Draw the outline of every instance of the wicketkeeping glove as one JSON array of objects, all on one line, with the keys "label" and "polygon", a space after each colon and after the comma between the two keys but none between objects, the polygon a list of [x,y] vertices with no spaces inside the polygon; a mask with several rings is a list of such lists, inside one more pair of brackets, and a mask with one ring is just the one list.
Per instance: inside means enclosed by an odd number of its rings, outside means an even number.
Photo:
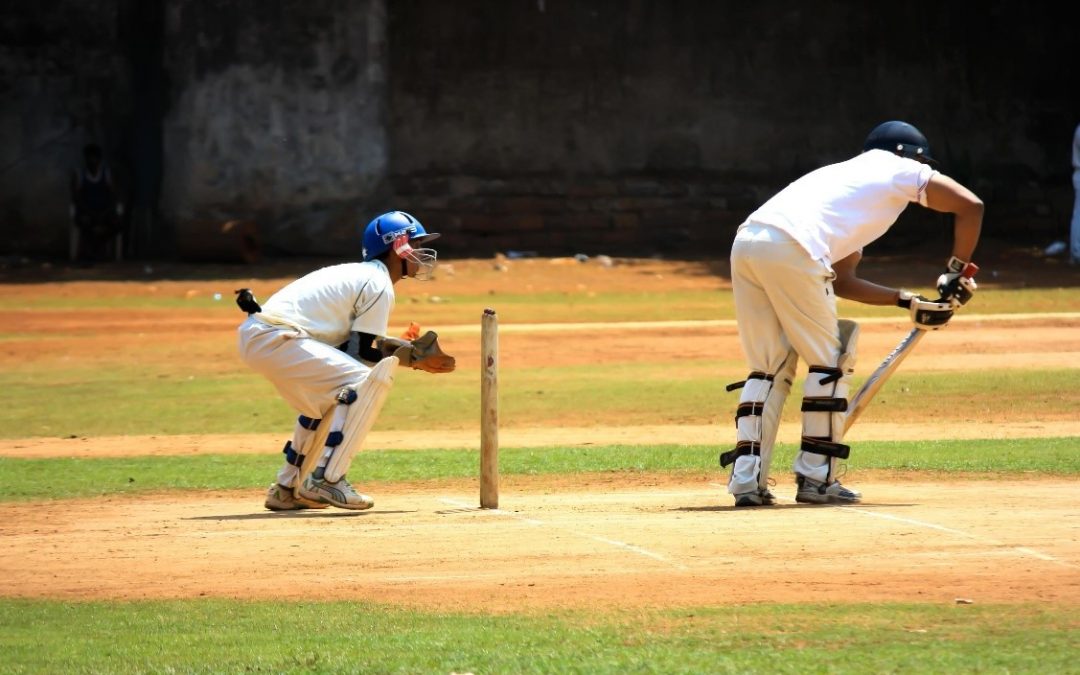
[{"label": "wicketkeeping glove", "polygon": [[432,373],[445,373],[452,372],[456,366],[456,358],[443,352],[438,342],[438,335],[433,331],[428,331],[423,335],[410,342],[395,338],[381,338],[377,340],[376,346],[385,356],[393,355],[397,357],[402,365]]},{"label": "wicketkeeping glove", "polygon": [[941,298],[951,302],[957,307],[965,305],[972,297],[977,288],[977,283],[969,276],[964,276],[964,270],[970,264],[954,256],[948,260],[946,271],[937,278],[937,289]]}]

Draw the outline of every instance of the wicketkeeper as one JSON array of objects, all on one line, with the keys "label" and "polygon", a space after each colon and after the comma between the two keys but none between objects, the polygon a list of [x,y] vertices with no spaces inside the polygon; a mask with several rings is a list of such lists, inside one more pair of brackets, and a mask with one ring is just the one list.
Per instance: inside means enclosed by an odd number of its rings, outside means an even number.
[{"label": "wicketkeeper", "polygon": [[[878,126],[867,136],[862,153],[851,159],[817,169],[796,180],[758,208],[738,229],[731,253],[731,274],[740,339],[750,370],[746,380],[728,387],[742,389],[736,415],[737,447],[720,455],[721,467],[732,466],[728,489],[738,506],[771,505],[776,501],[768,486],[770,462],[783,406],[796,372],[799,356],[809,365],[804,387],[801,445],[794,462],[798,503],[857,503],[862,495],[840,484],[836,470],[837,460],[849,457],[849,446],[842,444],[848,390],[855,362],[858,327],[853,321],[838,321],[836,297],[874,305],[895,305],[908,310],[917,326],[933,329],[947,324],[955,308],[969,301],[976,288],[974,281],[960,275],[979,241],[984,205],[969,189],[937,171],[926,139],[916,127],[901,121],[889,121]],[[933,301],[904,290],[879,285],[856,276],[863,247],[885,234],[908,204],[913,202],[936,211],[955,214],[952,255],[936,284],[940,299]]]},{"label": "wicketkeeper", "polygon": [[300,413],[292,439],[284,445],[285,462],[267,493],[265,507],[271,510],[336,507],[356,510],[369,509],[375,504],[369,496],[357,492],[345,477],[352,461],[377,417],[393,383],[394,370],[399,365],[434,373],[454,371],[455,359],[441,351],[434,331],[410,341],[387,336],[389,318],[395,302],[394,285],[403,278],[431,279],[438,253],[432,248],[416,248],[440,236],[426,231],[417,218],[396,210],[376,217],[363,231],[363,262],[340,264],[319,269],[285,286],[260,306],[248,289],[238,291],[237,304],[250,314],[239,328],[239,355],[251,367],[269,379],[286,401]]}]

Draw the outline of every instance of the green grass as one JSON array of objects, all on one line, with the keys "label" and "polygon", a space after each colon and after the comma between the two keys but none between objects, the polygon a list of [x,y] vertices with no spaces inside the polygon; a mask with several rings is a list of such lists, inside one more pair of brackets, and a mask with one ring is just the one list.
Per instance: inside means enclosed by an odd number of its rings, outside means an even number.
[{"label": "green grass", "polygon": [[[1067,287],[1051,288],[1004,288],[984,287],[959,313],[986,315],[1026,313],[1059,313],[1080,311],[1080,299],[1076,288]],[[904,318],[903,313],[897,314],[897,308],[889,306],[872,306],[841,299],[838,306],[841,314],[850,318],[883,316]],[[930,296],[932,289],[928,288],[914,289],[910,289]]]},{"label": "green grass", "polygon": [[[686,289],[645,292],[598,291],[585,290],[572,292],[533,292],[507,285],[486,294],[457,294],[450,292],[441,295],[435,304],[415,287],[401,290],[397,315],[407,321],[410,313],[422,314],[431,325],[475,324],[483,307],[497,307],[501,321],[508,323],[734,319],[733,294],[728,290]],[[44,290],[40,296],[21,295],[16,299],[0,297],[0,311],[24,310],[39,311],[74,310],[199,310],[211,316],[242,319],[232,300],[232,291],[223,284],[221,301],[214,301],[208,291],[190,298],[168,295],[110,295],[107,291],[90,298],[65,297],[52,288]],[[976,314],[1053,313],[1080,311],[1076,288],[1003,289],[991,288],[982,290],[963,312]],[[875,307],[840,299],[841,314],[848,317],[903,316],[896,307]],[[913,289],[929,294],[930,288]]]},{"label": "green grass", "polygon": [[[62,458],[30,459],[0,458],[0,501],[35,499],[61,499],[170,490],[205,490],[256,489],[264,487],[280,464],[282,456],[269,446],[265,455],[140,456],[121,458]],[[861,469],[978,473],[990,478],[1012,478],[1025,473],[1074,476],[1080,473],[1080,438],[857,443],[849,463],[852,473]],[[723,473],[717,464],[718,446],[656,445],[645,444],[577,447],[501,448],[499,460],[500,475],[511,477],[517,475],[563,475],[601,472],[654,473]],[[350,474],[358,483],[475,478],[478,470],[478,452],[474,449],[366,451],[356,456]],[[795,451],[794,445],[778,445],[772,466],[789,467]],[[50,475],[65,477],[62,481],[39,480]]]},{"label": "green grass", "polygon": [[[168,359],[151,367],[119,366],[108,368],[30,365],[12,367],[0,373],[0,390],[19,392],[0,409],[0,438],[91,436],[133,434],[289,432],[296,417],[266,380],[240,370],[219,373],[202,371],[197,361]],[[738,402],[738,392],[725,392],[725,385],[745,376],[745,366],[731,358],[692,368],[677,361],[533,368],[502,368],[500,374],[500,423],[505,427],[538,427],[558,421],[565,425],[723,424],[725,430]],[[905,373],[902,368],[887,384],[862,419],[866,421],[940,420],[971,421],[998,419],[1065,419],[1080,409],[1080,378],[1070,369]],[[402,370],[377,424],[376,430],[468,429],[478,426],[479,392],[478,373],[461,372],[436,379],[426,374]],[[798,419],[801,383],[796,382],[784,412],[785,422]]]},{"label": "green grass", "polygon": [[809,673],[1076,673],[1076,618],[1071,608],[1021,604],[972,606],[896,604],[802,605],[751,605],[684,609],[484,615],[418,611],[361,603],[194,601],[167,601],[111,603],[4,600],[0,602],[0,672],[129,673],[155,672],[392,673]]}]

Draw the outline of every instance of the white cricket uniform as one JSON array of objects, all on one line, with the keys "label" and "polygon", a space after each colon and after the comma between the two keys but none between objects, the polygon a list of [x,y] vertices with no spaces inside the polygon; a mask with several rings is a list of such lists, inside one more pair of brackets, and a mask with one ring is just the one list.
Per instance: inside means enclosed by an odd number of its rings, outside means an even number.
[{"label": "white cricket uniform", "polygon": [[[738,230],[731,252],[731,277],[741,343],[750,369],[773,375],[781,369],[792,350],[811,366],[836,367],[841,352],[832,265],[882,236],[911,201],[925,203],[925,189],[934,171],[928,165],[881,150],[870,150],[851,159],[812,171],[787,186],[748,217]],[[761,456],[770,457],[780,410],[771,402],[772,416],[742,418],[738,423],[738,440],[762,443]],[[746,455],[737,458],[728,489],[733,495],[758,488],[759,457]],[[818,481],[825,481],[829,473],[828,456],[800,451],[795,459],[795,472]],[[820,438],[831,436],[829,413],[812,412],[803,414],[803,435]],[[762,402],[768,395],[769,384],[762,380],[748,380],[739,402]],[[808,374],[804,389],[805,396],[831,396],[832,388],[818,383],[825,375]]]},{"label": "white cricket uniform", "polygon": [[269,379],[288,403],[305,416],[319,420],[334,403],[336,394],[345,386],[355,387],[366,379],[372,369],[337,348],[348,340],[351,332],[360,332],[378,336],[386,335],[390,316],[395,300],[394,288],[387,269],[381,261],[376,260],[362,263],[348,263],[322,268],[292,282],[273,295],[262,306],[262,312],[249,316],[237,330],[240,356],[249,366]]}]

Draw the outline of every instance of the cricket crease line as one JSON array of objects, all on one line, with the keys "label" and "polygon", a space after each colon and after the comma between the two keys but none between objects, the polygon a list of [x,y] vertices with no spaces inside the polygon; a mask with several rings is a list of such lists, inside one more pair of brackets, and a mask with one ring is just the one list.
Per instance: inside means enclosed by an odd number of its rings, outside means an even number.
[{"label": "cricket crease line", "polygon": [[[511,512],[498,509],[483,510],[492,515],[505,516],[532,525],[544,526],[571,534],[575,536],[612,546],[671,565],[680,570],[685,570],[689,568],[662,555],[634,545],[615,540],[583,533],[567,528],[551,524],[538,520],[521,516]],[[474,508],[470,505],[459,500],[448,498],[439,498],[439,501],[452,506],[467,508]]]},{"label": "cricket crease line", "polygon": [[1014,546],[1009,545],[999,540],[974,534],[935,524],[885,513],[862,510],[856,506],[848,506],[838,505],[839,509],[861,515],[895,521],[949,533],[961,537],[995,546],[1008,548],[1023,555],[1033,557],[1068,568],[1076,568],[1080,567],[1044,553],[1026,547]]},{"label": "cricket crease line", "polygon": [[[1019,553],[1070,568],[1078,568],[1079,566],[1027,547],[1011,546],[1003,542],[939,525],[884,513],[867,511],[854,506],[833,505],[839,508],[863,515],[901,522],[930,529],[934,529],[961,537],[997,546],[1007,547]],[[776,497],[785,501],[794,502],[793,498],[782,498],[778,496]],[[715,483],[710,483],[711,486],[726,488],[726,486]]]}]

